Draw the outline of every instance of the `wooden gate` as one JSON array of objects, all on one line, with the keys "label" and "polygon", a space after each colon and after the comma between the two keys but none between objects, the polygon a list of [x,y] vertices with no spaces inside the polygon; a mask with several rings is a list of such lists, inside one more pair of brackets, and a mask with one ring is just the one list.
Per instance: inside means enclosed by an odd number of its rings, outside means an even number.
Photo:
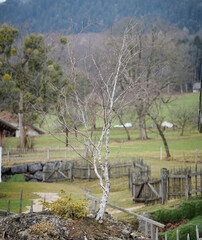
[{"label": "wooden gate", "polygon": [[73,165],[69,162],[57,162],[54,166],[46,167],[43,168],[43,181],[46,182],[55,182],[69,179],[71,182],[72,180],[73,172],[72,174],[73,169]]},{"label": "wooden gate", "polygon": [[148,203],[146,202],[155,201],[161,199],[161,181],[160,179],[154,180],[151,179],[151,169],[149,165],[144,164],[142,159],[138,159],[133,161],[132,174],[132,192],[133,200],[137,202],[143,202]]},{"label": "wooden gate", "polygon": [[161,180],[159,179],[157,180],[151,180],[135,182],[133,184],[133,200],[139,202],[143,202],[147,203],[151,201],[156,201],[161,199]]}]

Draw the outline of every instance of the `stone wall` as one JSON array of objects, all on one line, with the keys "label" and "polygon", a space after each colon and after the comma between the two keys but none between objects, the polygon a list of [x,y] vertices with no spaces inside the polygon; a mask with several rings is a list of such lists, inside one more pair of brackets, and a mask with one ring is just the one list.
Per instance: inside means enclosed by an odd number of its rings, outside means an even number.
[{"label": "stone wall", "polygon": [[26,181],[31,182],[38,182],[43,181],[43,169],[54,169],[56,165],[63,166],[64,164],[64,162],[60,161],[61,162],[55,161],[53,162],[49,162],[43,163],[39,162],[24,164],[18,165],[20,164],[15,164],[11,167],[2,167],[2,181],[4,182],[6,181],[14,175],[17,174],[23,174]]}]

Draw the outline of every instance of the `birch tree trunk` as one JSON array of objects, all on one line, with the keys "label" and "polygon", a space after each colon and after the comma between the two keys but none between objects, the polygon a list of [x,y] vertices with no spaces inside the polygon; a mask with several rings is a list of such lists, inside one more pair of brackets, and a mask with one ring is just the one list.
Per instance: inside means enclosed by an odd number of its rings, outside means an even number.
[{"label": "birch tree trunk", "polygon": [[99,209],[97,213],[96,220],[99,220],[103,218],[105,212],[106,206],[108,199],[110,188],[110,182],[108,172],[107,175],[104,175],[104,178],[106,182],[106,184],[104,188],[102,188],[103,193],[102,196],[101,201],[99,207]]}]

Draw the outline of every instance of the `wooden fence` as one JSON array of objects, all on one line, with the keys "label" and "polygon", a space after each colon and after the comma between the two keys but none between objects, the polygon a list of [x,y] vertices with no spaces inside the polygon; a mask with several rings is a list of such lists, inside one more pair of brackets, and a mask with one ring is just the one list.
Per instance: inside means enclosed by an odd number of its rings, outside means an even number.
[{"label": "wooden fence", "polygon": [[[135,213],[128,210],[107,202],[107,204],[109,207],[117,209],[123,212],[125,212],[131,215],[136,217],[139,221],[143,222],[144,226],[143,234],[148,240],[148,238],[152,240],[158,240],[159,238],[159,228],[164,229],[165,227],[165,225],[163,224],[146,217]],[[88,208],[89,207],[94,213],[95,211],[96,213],[98,204],[100,201],[101,200],[89,194],[86,194],[86,198],[89,202]],[[196,240],[200,240],[198,227],[196,224]],[[177,228],[176,234],[176,240],[180,240],[179,239],[179,231]],[[161,239],[167,240],[167,232],[165,232],[165,238],[161,237]],[[188,233],[187,238],[187,240],[190,240],[190,237]],[[175,240],[175,239],[171,239],[174,240]]]},{"label": "wooden fence", "polygon": [[[169,199],[174,198],[184,197],[187,199],[192,195],[202,194],[202,169],[198,170],[197,163],[196,162],[194,171],[190,168],[186,168],[174,169],[169,170],[165,168],[161,169],[161,174],[160,179],[152,179],[149,175],[142,178],[136,178],[136,174],[131,173],[130,179],[132,179],[132,192],[133,200],[136,201],[143,202],[147,203],[151,201],[160,201],[164,203]],[[140,167],[136,164],[136,168],[140,172],[145,169],[145,164]],[[138,176],[142,176],[141,172]],[[129,185],[130,187],[130,182]]]},{"label": "wooden fence", "polygon": [[169,171],[168,170],[168,175],[167,179],[168,189],[167,188],[168,194],[168,199],[172,198],[173,197],[180,197],[185,196],[186,199],[188,199],[190,195],[202,193],[202,170],[198,171],[196,166],[194,173],[191,168],[182,169],[173,169]]},{"label": "wooden fence", "polygon": [[[26,150],[18,150],[3,152],[2,159],[2,164],[6,164],[10,162],[32,162],[45,161],[43,162],[54,160],[54,161],[58,161],[78,159],[78,155],[76,154],[74,150],[67,148],[54,148],[48,149],[40,149]],[[82,148],[76,148],[78,152],[82,155],[84,154],[84,149]]]},{"label": "wooden fence", "polygon": [[[88,182],[89,181],[93,179],[97,179],[96,175],[94,171],[94,167],[89,164],[87,165],[79,165],[75,162],[71,161],[72,162],[65,162],[60,167],[57,163],[54,168],[50,167],[51,168],[44,167],[43,172],[43,181],[46,182],[53,182],[57,181],[66,180],[72,181],[75,179],[88,179]],[[122,177],[127,176],[131,173],[128,169],[132,166],[132,163],[118,163],[109,166],[109,172],[110,178],[118,178]],[[100,172],[100,168],[98,168],[99,173]]]}]

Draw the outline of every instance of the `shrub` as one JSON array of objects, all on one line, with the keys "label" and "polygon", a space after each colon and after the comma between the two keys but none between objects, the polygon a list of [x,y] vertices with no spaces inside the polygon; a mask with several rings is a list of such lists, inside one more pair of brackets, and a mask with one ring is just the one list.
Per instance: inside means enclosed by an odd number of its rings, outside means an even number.
[{"label": "shrub", "polygon": [[[194,218],[185,225],[179,227],[179,240],[182,240],[187,239],[187,236],[189,233],[190,239],[195,240],[196,240],[196,225],[198,225],[199,232],[199,236],[202,236],[202,216],[198,216]],[[176,228],[175,230],[169,231],[168,232],[168,240],[171,240],[176,239]]]},{"label": "shrub", "polygon": [[202,200],[194,200],[196,201],[183,202],[180,208],[173,209],[169,209],[159,210],[152,213],[155,220],[158,221],[165,223],[170,223],[168,222],[174,223],[182,221],[184,219],[191,219],[196,216],[201,215],[202,215]]},{"label": "shrub", "polygon": [[163,223],[168,223],[170,222],[175,223],[181,221],[183,218],[182,211],[179,209],[174,209],[172,210],[167,209],[163,210],[159,210],[153,213],[153,217],[155,221],[156,220]]},{"label": "shrub", "polygon": [[62,192],[65,194],[55,201],[53,201],[50,203],[46,202],[42,202],[44,208],[47,209],[48,209],[55,215],[61,216],[65,218],[82,218],[86,216],[89,212],[87,209],[87,207],[88,201],[84,199],[80,199],[76,201],[72,199],[71,194],[69,197],[66,193]]},{"label": "shrub", "polygon": [[26,182],[23,174],[17,174],[13,175],[10,179],[9,178],[7,182]]}]

